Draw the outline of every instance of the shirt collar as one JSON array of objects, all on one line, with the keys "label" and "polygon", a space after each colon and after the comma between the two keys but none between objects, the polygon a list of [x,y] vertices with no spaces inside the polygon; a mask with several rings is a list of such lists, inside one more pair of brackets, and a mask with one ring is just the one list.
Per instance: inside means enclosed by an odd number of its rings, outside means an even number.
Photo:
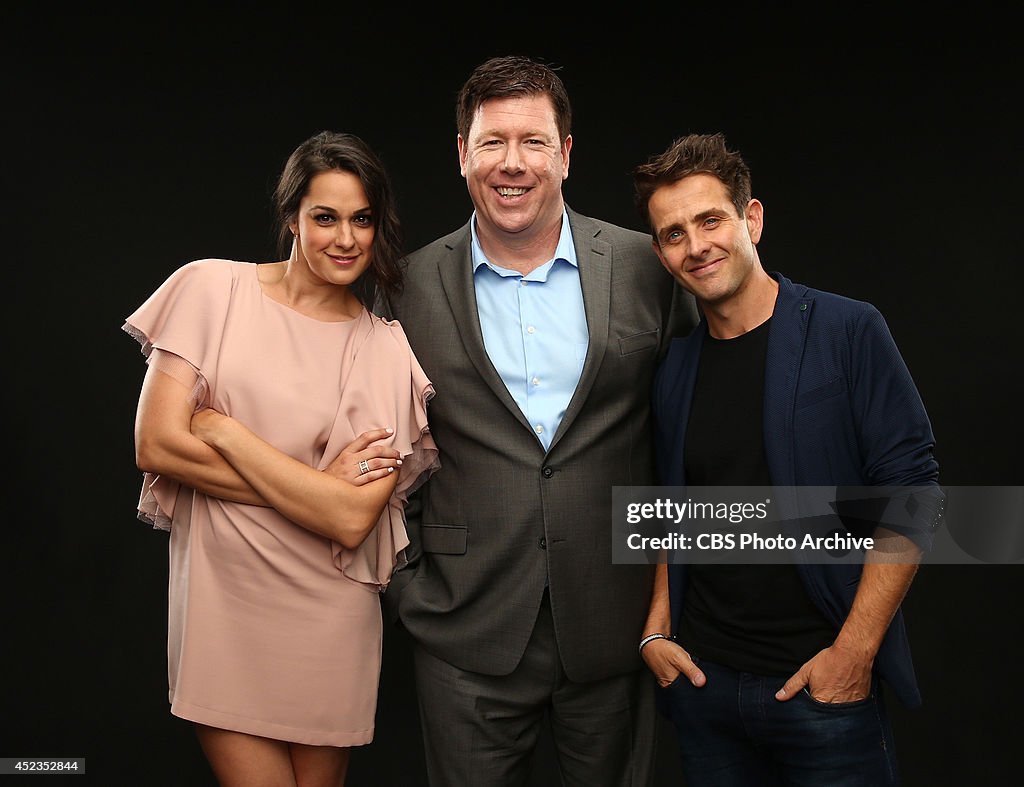
[{"label": "shirt collar", "polygon": [[[578,263],[569,223],[567,211],[563,206],[562,219],[559,240],[552,258],[545,265],[555,260],[562,260],[578,268]],[[470,223],[471,231],[472,265],[474,274],[480,266],[485,264],[495,269],[500,268],[489,261],[481,248],[475,225],[476,211],[474,210]]]}]

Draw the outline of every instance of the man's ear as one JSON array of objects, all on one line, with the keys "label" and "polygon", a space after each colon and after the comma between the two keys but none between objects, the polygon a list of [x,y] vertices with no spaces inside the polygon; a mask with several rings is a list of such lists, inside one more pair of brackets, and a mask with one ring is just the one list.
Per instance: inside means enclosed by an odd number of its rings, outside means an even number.
[{"label": "man's ear", "polygon": [[457,144],[460,172],[463,177],[465,177],[466,173],[465,165],[467,152],[466,143],[460,133],[457,137]]},{"label": "man's ear", "polygon": [[764,217],[764,211],[762,203],[756,199],[751,199],[747,206],[745,220],[747,224],[748,232],[754,245],[758,243],[762,233]]}]

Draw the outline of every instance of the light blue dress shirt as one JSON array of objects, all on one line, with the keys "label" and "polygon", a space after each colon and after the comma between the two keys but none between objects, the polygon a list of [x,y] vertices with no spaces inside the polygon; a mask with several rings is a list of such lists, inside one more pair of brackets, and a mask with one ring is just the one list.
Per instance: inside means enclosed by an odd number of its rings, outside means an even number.
[{"label": "light blue dress shirt", "polygon": [[589,338],[577,260],[567,215],[564,209],[560,237],[553,258],[525,276],[516,271],[499,267],[487,260],[480,246],[475,227],[475,214],[471,223],[474,284],[480,323],[486,350],[492,363],[545,449],[549,446],[579,381],[589,342]]}]

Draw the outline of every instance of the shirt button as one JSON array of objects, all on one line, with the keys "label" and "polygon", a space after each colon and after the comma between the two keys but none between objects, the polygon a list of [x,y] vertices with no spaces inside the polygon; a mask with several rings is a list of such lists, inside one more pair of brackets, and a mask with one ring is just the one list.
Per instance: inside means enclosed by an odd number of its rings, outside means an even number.
[{"label": "shirt button", "polygon": [[535,327],[531,325],[527,327],[527,333],[531,334],[535,333]]},{"label": "shirt button", "polygon": [[523,279],[520,280],[520,285],[523,287],[527,286],[527,281]]},{"label": "shirt button", "polygon": [[546,540],[543,536],[539,541],[539,548],[543,550],[546,550]]},{"label": "shirt button", "polygon": [[537,386],[541,383],[538,377],[534,376],[531,381],[533,386]]},{"label": "shirt button", "polygon": [[542,476],[545,478],[549,478],[553,477],[554,473],[553,468],[549,466],[545,466],[542,470]]},{"label": "shirt button", "polygon": [[542,434],[544,430],[543,426],[539,424],[534,427],[537,434]]}]

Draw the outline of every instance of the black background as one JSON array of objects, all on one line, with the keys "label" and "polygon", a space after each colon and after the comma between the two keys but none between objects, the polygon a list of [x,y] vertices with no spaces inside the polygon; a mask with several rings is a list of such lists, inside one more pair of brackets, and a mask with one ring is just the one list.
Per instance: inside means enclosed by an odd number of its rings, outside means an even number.
[{"label": "black background", "polygon": [[[284,159],[299,141],[324,128],[354,131],[375,146],[393,174],[409,249],[462,225],[471,207],[455,156],[454,95],[471,68],[490,55],[522,52],[560,66],[576,112],[566,201],[580,212],[641,229],[631,203],[629,170],[684,132],[721,130],[746,156],[767,218],[760,251],[763,264],[805,284],[871,301],[885,314],[931,414],[946,485],[1020,485],[1021,423],[1021,176],[1019,43],[1009,21],[976,4],[955,13],[937,5],[899,11],[868,5],[746,15],[736,4],[673,7],[632,20],[590,10],[569,15],[544,7],[480,7],[431,15],[326,3],[257,13],[241,4],[211,11],[147,4],[136,11],[63,11],[43,5],[5,18],[3,37],[9,272],[3,311],[8,412],[2,630],[4,677],[0,757],[85,756],[91,784],[213,785],[188,723],[170,716],[166,700],[166,538],[133,517],[140,479],[133,459],[132,424],[144,366],[137,344],[119,329],[125,317],[180,263],[203,256],[265,261],[274,258],[269,195]],[[925,705],[919,712],[892,708],[906,784],[1005,784],[1018,770],[1022,569],[1017,565],[924,566],[905,603]],[[424,785],[408,639],[393,630],[387,634],[376,740],[352,755],[351,785]],[[668,723],[659,750],[659,785],[682,784]],[[547,744],[538,752],[536,786],[557,784]]]}]

